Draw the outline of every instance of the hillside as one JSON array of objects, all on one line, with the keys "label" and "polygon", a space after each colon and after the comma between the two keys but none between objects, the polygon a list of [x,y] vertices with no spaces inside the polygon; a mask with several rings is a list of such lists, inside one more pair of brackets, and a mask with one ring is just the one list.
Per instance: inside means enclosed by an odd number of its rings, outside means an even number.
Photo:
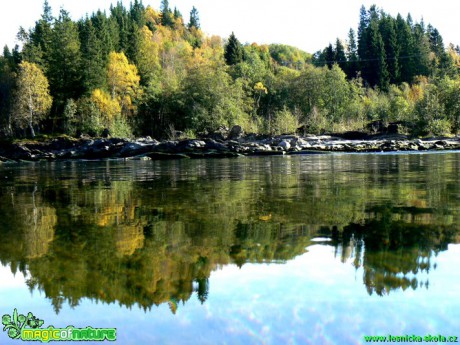
[{"label": "hillside", "polygon": [[163,0],[159,10],[135,0],[128,9],[119,3],[111,7],[108,13],[100,11],[74,22],[63,8],[55,19],[46,0],[43,13],[31,30],[20,29],[22,48],[5,48],[0,63],[0,134],[7,137],[34,136],[38,134],[67,134],[75,137],[83,133],[95,136],[109,133],[113,136],[193,137],[238,124],[247,132],[277,134],[292,133],[301,127],[310,133],[341,132],[349,130],[366,130],[368,122],[398,122],[400,131],[416,135],[457,133],[460,123],[460,60],[458,47],[444,46],[441,34],[432,26],[414,22],[409,15],[405,20],[399,15],[394,18],[373,6],[368,10],[362,7],[357,36],[352,28],[347,41],[339,40],[313,55],[287,45],[242,44],[234,34],[227,38],[205,35],[201,29],[198,9],[193,8],[186,21],[178,9],[171,9],[167,0]]}]

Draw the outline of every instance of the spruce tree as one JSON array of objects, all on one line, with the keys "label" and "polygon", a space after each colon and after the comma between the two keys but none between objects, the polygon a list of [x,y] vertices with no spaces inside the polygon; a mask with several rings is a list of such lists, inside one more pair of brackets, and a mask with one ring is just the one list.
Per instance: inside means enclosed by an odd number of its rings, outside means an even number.
[{"label": "spruce tree", "polygon": [[345,72],[346,72],[347,66],[347,59],[345,53],[345,49],[341,41],[337,38],[336,41],[334,55],[335,60],[341,69]]},{"label": "spruce tree", "polygon": [[118,2],[116,6],[111,8],[111,19],[116,22],[116,25],[118,34],[117,51],[127,51],[129,44],[129,34],[130,22],[128,14],[122,3]]},{"label": "spruce tree", "polygon": [[103,88],[106,84],[106,77],[105,68],[107,60],[107,56],[104,51],[104,43],[98,36],[98,31],[91,19],[87,19],[79,22],[81,43],[82,63],[82,83],[84,91],[88,93],[97,88]]},{"label": "spruce tree", "polygon": [[228,65],[234,65],[243,61],[243,47],[242,45],[236,37],[234,33],[235,32],[232,32],[225,47],[224,57],[227,64]]},{"label": "spruce tree", "polygon": [[198,10],[193,6],[191,11],[190,14],[190,19],[188,24],[188,28],[190,29],[194,27],[198,29],[200,29],[200,23]]},{"label": "spruce tree", "polygon": [[396,30],[400,59],[399,57],[400,65],[400,81],[411,83],[414,75],[414,43],[411,28],[408,22],[404,20],[400,14],[398,14],[396,20]]},{"label": "spruce tree", "polygon": [[348,62],[347,65],[346,71],[348,78],[354,78],[357,76],[358,68],[359,70],[358,60],[357,43],[356,45],[355,33],[353,29],[350,29],[348,36],[347,57]]},{"label": "spruce tree", "polygon": [[162,0],[160,9],[161,11],[161,24],[164,26],[173,27],[174,25],[174,19],[173,14],[170,8],[169,7],[169,1],[167,0]]},{"label": "spruce tree", "polygon": [[138,27],[143,27],[146,23],[145,17],[144,15],[145,11],[145,7],[142,3],[142,1],[134,0],[134,3],[131,3],[130,10],[130,18],[132,22],[136,23]]},{"label": "spruce tree", "polygon": [[415,24],[413,28],[414,46],[414,75],[419,75],[428,76],[430,69],[430,44],[428,36],[426,35],[424,26],[420,24]]},{"label": "spruce tree", "polygon": [[48,73],[50,84],[51,93],[55,99],[58,112],[62,109],[67,99],[71,98],[76,99],[81,95],[83,88],[81,84],[81,61],[80,40],[78,26],[71,20],[67,11],[61,9],[59,17],[54,26],[52,43]]},{"label": "spruce tree", "polygon": [[368,48],[368,42],[367,32],[369,24],[369,16],[364,6],[362,6],[360,10],[360,17],[358,29],[358,42],[357,51],[360,62],[359,64],[359,68],[362,72],[367,69],[368,65],[369,64],[367,60],[368,58],[367,54]]},{"label": "spruce tree", "polygon": [[335,56],[336,58],[336,55],[334,51],[334,49],[331,43],[325,48],[324,54],[326,63],[326,64],[330,70],[336,61]]},{"label": "spruce tree", "polygon": [[23,47],[22,54],[25,60],[38,64],[46,73],[49,63],[53,25],[53,20],[51,7],[49,5],[48,1],[45,0],[43,7],[43,13],[40,19],[35,23],[35,27],[27,33],[21,28],[18,36],[23,43]]},{"label": "spruce tree", "polygon": [[380,22],[380,30],[384,43],[385,50],[386,54],[386,60],[388,68],[388,72],[390,77],[390,83],[399,83],[400,81],[399,51],[399,47],[396,34],[396,25],[394,19],[387,15],[383,14],[383,16]]},{"label": "spruce tree", "polygon": [[378,85],[381,89],[386,90],[389,84],[389,75],[386,62],[386,56],[384,44],[379,28],[377,20],[372,20],[367,31],[368,42],[367,53],[368,61],[367,68],[363,72],[364,79],[372,86]]},{"label": "spruce tree", "polygon": [[180,11],[175,7],[174,8],[173,15],[174,19],[178,19],[183,18],[183,17]]},{"label": "spruce tree", "polygon": [[437,29],[430,25],[428,25],[427,29],[427,33],[429,40],[430,46],[430,50],[435,53],[435,55],[439,58],[445,53],[445,49],[442,37]]}]

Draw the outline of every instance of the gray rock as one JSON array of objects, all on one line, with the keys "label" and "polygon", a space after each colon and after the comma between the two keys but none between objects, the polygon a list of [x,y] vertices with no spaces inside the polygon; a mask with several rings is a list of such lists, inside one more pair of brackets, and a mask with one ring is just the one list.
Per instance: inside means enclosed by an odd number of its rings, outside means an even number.
[{"label": "gray rock", "polygon": [[232,127],[228,135],[227,140],[235,140],[239,139],[243,136],[244,132],[241,126],[237,125],[236,125]]},{"label": "gray rock", "polygon": [[284,150],[286,151],[290,149],[291,147],[291,145],[289,141],[285,139],[284,139],[277,145],[280,147]]},{"label": "gray rock", "polygon": [[228,147],[222,143],[218,142],[217,141],[212,139],[207,139],[206,142],[205,148],[208,150],[227,151],[228,149]]},{"label": "gray rock", "polygon": [[207,145],[206,144],[204,141],[200,140],[189,140],[186,145],[186,148],[189,149],[196,149],[203,148]]}]

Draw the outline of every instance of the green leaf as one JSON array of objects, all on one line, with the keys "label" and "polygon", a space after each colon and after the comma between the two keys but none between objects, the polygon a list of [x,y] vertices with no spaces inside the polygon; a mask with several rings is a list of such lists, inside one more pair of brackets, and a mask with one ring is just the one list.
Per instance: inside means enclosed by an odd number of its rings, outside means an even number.
[{"label": "green leaf", "polygon": [[18,313],[16,308],[15,307],[13,314],[13,323],[16,325],[18,325]]},{"label": "green leaf", "polygon": [[16,339],[20,337],[20,333],[18,329],[16,328],[11,328],[8,332],[8,336],[13,339]]},{"label": "green leaf", "polygon": [[2,324],[6,326],[7,325],[11,323],[11,316],[7,314],[6,314],[2,316]]}]

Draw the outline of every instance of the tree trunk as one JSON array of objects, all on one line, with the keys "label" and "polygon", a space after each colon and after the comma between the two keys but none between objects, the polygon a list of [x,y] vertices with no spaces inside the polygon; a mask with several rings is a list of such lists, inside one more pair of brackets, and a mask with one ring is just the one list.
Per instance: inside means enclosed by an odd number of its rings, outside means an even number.
[{"label": "tree trunk", "polygon": [[29,96],[29,126],[31,133],[32,138],[35,138],[35,133],[33,127],[33,106],[32,93],[30,93]]},{"label": "tree trunk", "polygon": [[30,120],[29,124],[29,128],[31,133],[32,138],[35,138],[35,133],[32,122]]}]

